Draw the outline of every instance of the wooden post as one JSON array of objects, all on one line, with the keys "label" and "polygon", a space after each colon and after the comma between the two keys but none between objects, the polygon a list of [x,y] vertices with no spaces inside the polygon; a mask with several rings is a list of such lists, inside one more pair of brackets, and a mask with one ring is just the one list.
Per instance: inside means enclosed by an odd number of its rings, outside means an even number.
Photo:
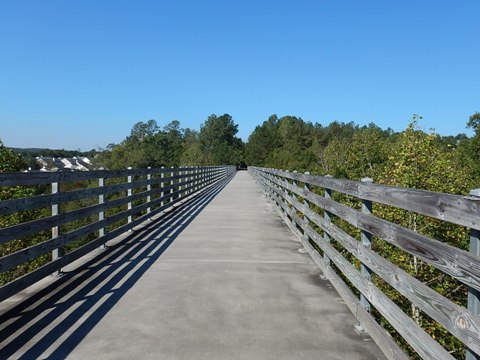
[{"label": "wooden post", "polygon": [[[468,294],[467,309],[473,316],[480,317],[480,292],[473,288],[468,288]],[[470,253],[476,256],[480,256],[480,231],[475,229],[470,229]],[[475,353],[467,347],[466,354],[466,360],[476,360],[480,359],[480,355]],[[475,189],[470,191],[470,196],[473,198],[477,198],[480,203],[480,189]]]},{"label": "wooden post", "polygon": [[[178,172],[179,179],[178,181],[179,183],[183,182],[183,181],[182,177],[181,177],[184,172],[183,173],[180,169]],[[178,189],[176,189],[180,192],[179,193],[177,197],[178,198],[182,196],[182,191],[181,193],[182,187],[183,186],[178,185]]]},{"label": "wooden post", "polygon": [[[132,194],[132,189],[130,186],[127,190],[127,195],[129,198]],[[132,183],[132,175],[128,175],[127,180],[128,183]],[[133,202],[129,201],[127,207],[128,210],[131,210],[132,208],[132,203]],[[128,223],[131,223],[132,221],[132,217],[130,214],[128,217]],[[128,167],[128,170],[131,170],[132,168],[133,167]],[[130,230],[131,232],[131,229]]]},{"label": "wooden post", "polygon": [[[291,219],[291,224],[293,228],[293,229],[297,229],[297,224],[293,216]],[[286,189],[285,188],[286,192],[285,191],[286,199],[289,195],[288,194],[288,190]],[[286,181],[286,185],[288,185],[289,184],[287,179],[285,179]],[[288,207],[288,202],[285,198],[285,202]],[[295,171],[294,169],[293,173],[297,173],[296,169]],[[295,181],[293,181],[292,182],[295,186]]]},{"label": "wooden post", "polygon": [[[324,196],[327,200],[332,198],[332,190],[325,187],[324,192]],[[324,218],[327,224],[331,222],[331,213],[326,210],[324,210]],[[330,266],[331,265],[331,261],[325,251],[324,254],[324,261],[326,266]],[[329,243],[331,242],[331,238],[329,234],[325,231],[324,232],[324,238],[325,242]],[[331,178],[333,177],[331,175],[327,175],[324,177]]]},{"label": "wooden post", "polygon": [[[151,167],[147,167],[148,172],[147,173],[147,192],[150,192],[151,190],[151,172],[150,174]],[[150,193],[149,193],[146,200],[149,205],[151,203],[151,197]],[[151,208],[152,207],[148,206],[147,210],[147,214],[149,214],[151,212]]]},{"label": "wooden post", "polygon": [[[174,172],[174,167],[171,167],[172,171],[171,169],[171,174],[172,180],[171,178],[170,184],[172,187],[170,191],[170,195],[171,194],[173,193],[175,189],[174,186],[174,182],[175,180],[173,178],[175,173]],[[169,200],[170,203],[173,202],[174,198],[172,194]]]},{"label": "wooden post", "polygon": [[199,174],[199,170],[198,166],[195,166],[194,173],[194,186],[193,190],[194,192],[198,191],[198,184],[199,180],[198,176]]},{"label": "wooden post", "polygon": [[[165,194],[164,189],[165,185],[163,181],[164,177],[165,177],[164,168],[162,165],[161,170],[162,168],[160,176],[162,180],[160,184],[161,188],[161,195],[160,193],[161,198],[163,198]],[[164,200],[162,200],[160,206],[162,207],[164,204]]]},{"label": "wooden post", "polygon": [[[303,217],[304,217],[303,228],[303,233],[302,240],[306,243],[308,243],[309,239],[309,237],[306,232],[307,225],[308,227],[309,225],[309,220],[304,210]],[[306,211],[309,207],[309,204],[306,198],[304,196],[303,201],[305,209]],[[304,183],[304,188],[306,191],[310,191],[310,187],[308,183]],[[306,253],[307,251],[303,245],[303,243],[301,249],[300,247],[300,252],[302,253]],[[306,172],[303,174],[307,175],[310,175],[310,172]]]},{"label": "wooden post", "polygon": [[[371,242],[372,236],[369,232],[362,230],[361,233],[361,238],[362,246],[367,249],[371,249]],[[365,264],[361,263],[361,268],[360,270],[363,278],[364,278],[370,282],[371,280],[371,275],[372,271]],[[362,213],[368,214],[372,214],[372,201],[362,199]],[[371,305],[368,299],[360,292],[360,302],[364,309],[369,312],[371,311]],[[361,324],[357,324],[356,327],[357,332],[363,333],[367,332]],[[367,178],[361,178],[361,182],[367,184],[373,183],[373,179],[365,177]]]},{"label": "wooden post", "polygon": [[[287,191],[288,181],[286,177],[283,178],[284,187],[283,192],[284,194],[282,199],[279,200],[286,204],[286,199],[288,195],[288,189]],[[288,214],[285,208],[284,210],[280,203],[279,204],[286,217],[287,220],[288,218]],[[295,228],[295,222],[294,224],[293,219],[291,219],[291,223]],[[285,170],[285,172],[289,173],[289,170]]]},{"label": "wooden post", "polygon": [[[100,193],[98,197],[98,203],[102,205],[105,201],[105,197],[104,193]],[[101,176],[98,180],[98,184],[99,188],[103,188],[105,184],[105,179]],[[105,212],[101,210],[98,214],[98,220],[101,221],[105,219]],[[103,237],[105,234],[105,228],[103,227],[99,229],[99,238]],[[106,248],[106,244],[105,243],[100,246],[101,250]],[[101,170],[105,170],[102,168],[98,169]]]},{"label": "wooden post", "polygon": [[[54,261],[60,258],[61,256],[61,252],[60,248],[57,248],[52,250],[52,261]],[[51,216],[55,216],[59,214],[59,205],[57,202],[51,205]],[[54,194],[58,193],[60,189],[59,182],[53,182],[51,185],[51,193]],[[59,234],[59,226],[55,226],[51,228],[52,239],[58,238]],[[60,267],[51,275],[58,276],[59,276],[61,272],[61,268]]]},{"label": "wooden post", "polygon": [[197,168],[195,165],[192,170],[191,176],[190,193],[194,193],[196,190],[196,176]]}]

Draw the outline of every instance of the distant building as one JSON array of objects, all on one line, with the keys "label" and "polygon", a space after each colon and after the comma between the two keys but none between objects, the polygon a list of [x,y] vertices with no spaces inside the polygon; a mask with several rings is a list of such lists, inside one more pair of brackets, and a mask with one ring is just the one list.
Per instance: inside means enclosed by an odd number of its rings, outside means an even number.
[{"label": "distant building", "polygon": [[36,163],[41,167],[40,171],[48,172],[61,171],[88,171],[93,169],[92,163],[89,158],[85,157],[62,158],[48,157],[36,157]]}]

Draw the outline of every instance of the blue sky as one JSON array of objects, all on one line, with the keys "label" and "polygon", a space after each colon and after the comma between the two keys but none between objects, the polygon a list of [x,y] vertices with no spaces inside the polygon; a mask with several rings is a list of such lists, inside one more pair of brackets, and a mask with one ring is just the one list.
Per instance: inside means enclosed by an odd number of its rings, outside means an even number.
[{"label": "blue sky", "polygon": [[414,113],[424,116],[420,126],[427,131],[431,128],[444,135],[470,131],[465,128],[469,116],[480,109],[480,0],[353,1],[313,0],[248,0],[132,1],[71,0],[50,1],[0,0],[0,139],[9,147],[41,147],[89,150],[122,141],[136,122],[155,119],[161,126],[178,119],[183,127],[198,129],[210,114],[229,113],[239,125],[239,136],[246,140],[253,129],[272,114],[300,116],[305,120],[326,125],[335,120],[363,124],[373,122],[382,127],[402,131]]}]

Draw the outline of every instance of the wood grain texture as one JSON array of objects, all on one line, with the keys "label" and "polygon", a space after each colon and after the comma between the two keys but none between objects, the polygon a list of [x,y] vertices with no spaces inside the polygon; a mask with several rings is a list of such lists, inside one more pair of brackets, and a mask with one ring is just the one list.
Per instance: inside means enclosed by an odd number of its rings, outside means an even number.
[{"label": "wood grain texture", "polygon": [[[364,278],[350,263],[304,220],[300,223],[298,214],[302,214],[327,234],[331,236],[360,261],[460,340],[478,354],[480,354],[480,319],[472,315],[463,307],[452,302],[368,248],[361,246],[360,242],[309,208],[309,202],[345,220],[354,226],[381,238],[412,254],[421,258],[448,274],[471,286],[477,286],[480,273],[479,258],[467,252],[424,236],[395,224],[358,211],[311,192],[306,186],[302,187],[298,186],[297,181],[324,187],[329,187],[340,191],[340,185],[336,183],[337,179],[322,178],[320,182],[307,181],[309,177],[303,174],[275,171],[269,172],[253,169],[252,172],[266,192],[272,197],[274,205],[280,204],[284,221],[292,228],[292,221],[303,229],[303,234],[295,227],[294,231],[311,255],[317,252],[306,244],[308,238],[312,239],[335,264],[349,280],[382,314],[416,350],[423,358],[452,358],[440,345],[423,331],[411,318],[407,316],[384,294],[370,282]],[[355,196],[363,191],[359,185],[371,185],[354,182],[347,182],[342,185],[341,191]],[[333,272],[318,253],[312,257],[326,274]],[[389,189],[389,194],[393,194],[395,189]]]},{"label": "wood grain texture", "polygon": [[328,233],[361,262],[365,264],[385,281],[416,305],[456,337],[475,351],[480,353],[480,318],[471,315],[467,309],[452,302],[404,271],[400,269],[387,260],[371,250],[362,246],[360,242],[343,231],[333,224],[327,222],[315,212],[311,210],[295,199],[292,198],[287,200],[296,208],[304,213],[309,219],[323,230]]},{"label": "wood grain texture", "polygon": [[[288,184],[288,190],[297,195],[345,220],[354,226],[360,229],[368,232],[419,258],[456,279],[473,288],[480,290],[480,258],[465,251],[420,234],[412,230],[406,229],[398,225],[383,219],[378,218],[374,216],[362,213],[345,205],[327,199],[293,184]],[[270,182],[279,182],[270,176]]]},{"label": "wood grain texture", "polygon": [[[0,288],[0,301],[9,297],[47,276],[99,246],[139,224],[151,217],[171,208],[177,204],[195,198],[210,186],[224,179],[234,172],[234,167],[211,167],[201,168],[184,168],[192,171],[169,179],[176,182],[175,184],[142,192],[111,201],[82,208],[69,212],[13,226],[8,228],[0,229],[0,240],[9,241],[5,239],[29,235],[44,230],[48,230],[52,227],[61,225],[74,220],[97,214],[102,211],[136,200],[146,199],[146,196],[171,191],[150,202],[144,202],[128,210],[119,212],[100,221],[96,221],[68,233],[61,234],[57,237],[0,258],[0,271],[5,271],[26,261],[31,260],[54,249],[58,248],[116,222],[145,211],[148,207],[152,207],[151,212],[137,217],[130,223],[120,226],[104,235],[65,255],[5,285]],[[93,194],[104,193],[102,186],[100,193],[94,188],[65,195],[66,198]],[[49,195],[42,198],[36,197],[31,203],[59,201],[54,195]],[[40,180],[52,179],[58,180],[59,173],[41,173]],[[129,173],[133,174],[133,170],[114,172],[111,177],[119,175],[123,176]],[[79,173],[67,173],[76,179],[82,178],[89,174]],[[156,173],[171,173],[180,169],[161,169]],[[113,191],[130,184],[112,185],[109,191]],[[145,180],[140,180],[137,184],[139,188],[147,186]],[[167,182],[169,178],[160,178],[159,182]],[[11,180],[12,176],[4,176],[3,179]],[[108,177],[103,170],[100,175]],[[197,171],[193,177],[193,169]],[[149,173],[155,173],[152,168]],[[97,178],[97,174],[92,178]],[[37,177],[34,181],[38,181]]]},{"label": "wood grain texture", "polygon": [[341,278],[325,263],[323,258],[305,239],[302,233],[295,228],[292,227],[290,219],[281,207],[277,205],[277,201],[283,201],[279,199],[278,192],[272,192],[267,181],[263,178],[256,177],[256,179],[267,196],[270,197],[272,203],[282,219],[290,228],[297,237],[312,258],[312,259],[322,271],[325,278],[329,280],[355,316],[363,325],[388,359],[400,359],[405,360],[409,358],[392,338],[371,316],[360,304],[358,300]]},{"label": "wood grain texture", "polygon": [[399,208],[456,224],[475,229],[480,230],[480,198],[476,198],[468,196],[456,195],[413,189],[409,189],[377,184],[368,184],[360,182],[340,179],[274,170],[270,170],[258,169],[261,171],[286,178],[303,182],[315,186],[327,188],[363,199]]}]

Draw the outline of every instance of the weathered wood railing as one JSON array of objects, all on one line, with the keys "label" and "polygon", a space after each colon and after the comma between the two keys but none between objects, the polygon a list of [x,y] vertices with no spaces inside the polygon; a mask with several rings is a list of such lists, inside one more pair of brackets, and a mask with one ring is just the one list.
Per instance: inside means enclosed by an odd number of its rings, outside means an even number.
[{"label": "weathered wood railing", "polygon": [[[368,181],[358,182],[263,168],[248,168],[251,173],[310,255],[336,289],[362,326],[372,337],[388,357],[394,359],[406,359],[406,355],[374,318],[371,313],[372,306],[381,314],[423,359],[454,359],[451,355],[371,281],[371,275],[375,274],[467,346],[467,358],[480,358],[480,321],[479,314],[480,268],[479,245],[480,215],[480,198],[475,190],[468,197],[372,184]],[[467,308],[454,303],[371,249],[370,244],[372,236],[385,241],[429,264],[467,286],[469,291]],[[470,228],[470,253],[455,247],[428,237],[376,216],[371,211],[372,202],[382,204]],[[361,211],[332,200],[332,191],[355,197],[363,204]],[[330,217],[338,217],[361,231],[360,239],[352,236],[335,224]],[[331,243],[334,239],[341,247],[355,257],[360,264],[359,269]],[[311,191],[309,187],[323,188],[323,196]],[[313,205],[323,210],[323,216],[312,210]],[[354,287],[361,294],[358,298],[349,286]],[[347,285],[342,278],[347,278],[351,285]]]},{"label": "weathered wood railing", "polygon": [[[0,218],[28,211],[42,210],[44,215],[27,222],[22,222],[0,229],[0,244],[4,247],[3,255],[0,259],[0,273],[6,272],[46,254],[52,254],[48,262],[33,271],[16,278],[0,287],[0,300],[4,300],[49,275],[60,271],[63,267],[128,230],[180,202],[188,201],[194,194],[228,177],[235,171],[235,167],[227,166],[210,166],[206,167],[194,167],[120,170],[116,171],[100,170],[85,172],[60,172],[0,173],[0,190],[13,187],[24,188],[42,186],[51,193],[0,201]],[[46,239],[10,253],[4,250],[6,246],[29,236],[34,236],[42,233]],[[83,243],[66,254],[62,254],[61,248],[83,238]],[[84,221],[69,232],[68,226],[77,221]],[[77,202],[72,208],[63,211],[61,206]],[[65,187],[73,190],[65,191]]]}]

